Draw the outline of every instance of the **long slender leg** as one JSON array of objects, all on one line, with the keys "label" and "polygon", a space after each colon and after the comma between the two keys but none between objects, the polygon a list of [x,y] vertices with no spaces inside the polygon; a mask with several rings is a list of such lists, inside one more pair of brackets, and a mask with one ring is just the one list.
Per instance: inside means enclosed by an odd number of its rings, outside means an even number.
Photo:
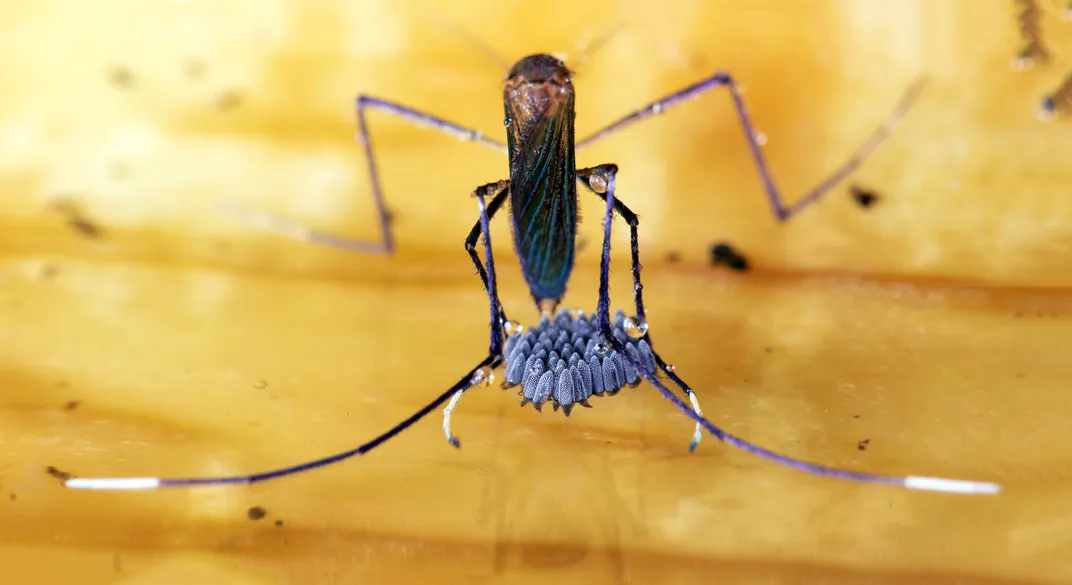
[{"label": "long slender leg", "polygon": [[296,221],[256,208],[232,202],[220,203],[220,210],[239,219],[253,223],[263,228],[281,233],[297,240],[364,253],[391,254],[394,250],[394,241],[390,223],[391,219],[383,196],[372,144],[364,113],[368,108],[377,109],[394,115],[419,126],[433,129],[452,135],[463,141],[480,143],[505,152],[505,145],[476,131],[400,104],[366,95],[360,95],[356,100],[356,113],[358,124],[358,142],[363,145],[370,179],[372,194],[376,205],[380,228],[380,239],[376,241],[360,240],[313,229]]},{"label": "long slender leg", "polygon": [[[482,186],[478,190],[485,197],[494,192],[494,196],[488,206],[489,221],[493,218],[508,196],[509,192],[509,180],[504,180]],[[488,277],[476,251],[476,245],[481,234],[482,224],[479,219],[473,227],[465,241],[465,247],[475,266],[486,291],[488,285]],[[500,307],[500,317],[502,321],[506,321],[505,311]]]},{"label": "long slender leg", "polygon": [[[482,264],[476,251],[476,244],[481,234],[485,235],[485,243],[489,237],[488,232],[490,221],[494,216],[495,212],[499,209],[509,193],[509,180],[503,180],[481,186],[473,192],[473,196],[478,198],[482,212],[481,217],[471,231],[465,242],[465,247],[475,265],[486,290],[490,287],[488,274]],[[463,394],[469,387],[458,389],[443,411],[443,423],[442,428],[447,439],[453,446],[459,447],[460,443],[451,430],[451,416]],[[506,322],[505,312],[500,304],[496,319],[502,324]],[[484,206],[484,198],[494,192],[494,196],[485,213]],[[479,380],[474,381],[474,385],[478,382],[482,384],[491,382],[490,377],[485,378],[483,372]]]},{"label": "long slender leg", "polygon": [[755,164],[765,188],[772,212],[779,221],[785,221],[818,200],[862,164],[892,132],[903,117],[922,88],[923,80],[919,79],[912,84],[893,111],[862,147],[855,151],[848,161],[841,166],[795,203],[788,205],[784,203],[762,152],[756,134],[737,84],[728,73],[720,71],[710,77],[658,100],[639,110],[632,112],[575,144],[578,150],[631,124],[654,115],[660,114],[672,107],[712,89],[723,86],[729,88],[735,107]]},{"label": "long slender leg", "polygon": [[[614,199],[614,208],[630,227],[631,251],[631,263],[634,286],[634,298],[636,310],[637,326],[646,327],[646,313],[643,302],[643,285],[641,281],[641,273],[642,267],[639,257],[638,231],[639,217],[620,200]],[[582,184],[605,201],[607,200],[607,188],[611,183],[617,172],[617,166],[613,164],[605,164],[595,167],[578,170],[576,175]],[[649,333],[645,331],[643,337],[653,349],[657,364],[661,370],[669,376],[674,377],[672,369],[654,351],[654,346]],[[688,385],[680,384],[686,394],[695,412],[702,415],[702,410],[695,392]],[[689,447],[690,452],[695,450],[702,438],[701,425],[697,422]]]},{"label": "long slender leg", "polygon": [[[803,461],[763,448],[730,434],[715,426],[703,416],[693,411],[626,350],[626,346],[613,335],[609,311],[609,271],[612,221],[615,208],[615,176],[611,174],[606,185],[606,209],[604,223],[604,239],[601,259],[599,293],[596,322],[600,329],[604,342],[608,344],[625,359],[668,400],[718,439],[738,448],[777,463],[810,473],[863,482],[900,486],[911,489],[963,493],[995,494],[1000,492],[1000,486],[990,483],[917,476],[886,476],[833,468]],[[676,383],[680,383],[678,376],[671,376]]]},{"label": "long slender leg", "polygon": [[[486,373],[500,364],[503,358],[504,330],[498,318],[500,305],[492,253],[488,216],[483,193],[478,189],[474,194],[478,199],[481,215],[488,283],[487,289],[490,311],[491,327],[488,355],[451,387],[412,415],[373,439],[355,448],[311,461],[259,473],[238,476],[173,479],[154,477],[116,478],[73,478],[66,480],[64,485],[69,488],[119,490],[150,489],[165,487],[185,487],[202,485],[245,484],[271,480],[323,467],[357,456],[366,454],[411,426],[445,402],[455,397],[474,384],[479,384],[485,379]],[[458,445],[456,438],[451,444]]]}]

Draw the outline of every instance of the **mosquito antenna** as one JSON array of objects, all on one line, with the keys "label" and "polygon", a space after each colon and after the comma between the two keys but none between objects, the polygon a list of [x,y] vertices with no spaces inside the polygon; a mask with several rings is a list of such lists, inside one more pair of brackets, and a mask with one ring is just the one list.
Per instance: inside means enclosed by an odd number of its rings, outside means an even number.
[{"label": "mosquito antenna", "polygon": [[509,62],[499,54],[489,45],[484,41],[456,22],[448,18],[437,12],[434,11],[423,16],[425,19],[442,28],[447,29],[461,37],[487,57],[493,61],[505,72],[509,71],[511,66]]},{"label": "mosquito antenna", "polygon": [[580,67],[590,59],[598,50],[602,48],[617,34],[626,26],[625,20],[620,19],[614,24],[606,28],[594,38],[583,44],[579,43],[580,54],[574,62],[576,67]]}]

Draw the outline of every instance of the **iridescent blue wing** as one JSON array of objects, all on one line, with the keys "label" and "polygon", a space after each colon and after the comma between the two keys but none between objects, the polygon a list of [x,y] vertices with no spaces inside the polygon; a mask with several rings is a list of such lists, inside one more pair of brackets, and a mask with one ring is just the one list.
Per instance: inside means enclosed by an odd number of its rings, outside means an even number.
[{"label": "iridescent blue wing", "polygon": [[511,202],[513,214],[515,247],[520,259],[524,276],[535,299],[559,300],[564,294],[573,265],[578,216],[576,194],[572,94],[530,119],[510,137],[511,169]]}]

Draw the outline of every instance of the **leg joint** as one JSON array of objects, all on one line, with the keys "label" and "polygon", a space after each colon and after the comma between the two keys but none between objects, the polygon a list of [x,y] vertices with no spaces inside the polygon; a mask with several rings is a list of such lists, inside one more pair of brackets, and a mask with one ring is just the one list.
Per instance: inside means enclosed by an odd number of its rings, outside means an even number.
[{"label": "leg joint", "polygon": [[497,194],[501,189],[508,185],[508,181],[504,180],[494,182],[485,184],[479,187],[472,192],[471,196],[476,197],[480,196],[485,198],[491,195]]}]

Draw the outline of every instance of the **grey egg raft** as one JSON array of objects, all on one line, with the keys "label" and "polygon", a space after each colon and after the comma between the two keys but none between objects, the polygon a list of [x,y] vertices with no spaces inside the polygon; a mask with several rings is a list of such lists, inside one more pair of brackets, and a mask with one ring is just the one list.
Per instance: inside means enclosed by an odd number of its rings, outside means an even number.
[{"label": "grey egg raft", "polygon": [[[582,311],[561,310],[553,319],[543,318],[539,324],[520,333],[507,337],[505,347],[505,379],[502,388],[521,386],[522,406],[531,402],[539,412],[545,402],[550,401],[556,412],[560,405],[567,417],[576,403],[589,408],[588,398],[593,395],[599,396],[616,394],[625,384],[635,388],[643,378],[624,356],[602,343],[604,338],[596,331],[594,315],[591,321]],[[618,310],[613,317],[613,332],[616,338],[624,344],[628,352],[651,373],[655,373],[658,368],[649,344],[643,339],[633,339],[627,334],[625,326],[626,315]]]}]

